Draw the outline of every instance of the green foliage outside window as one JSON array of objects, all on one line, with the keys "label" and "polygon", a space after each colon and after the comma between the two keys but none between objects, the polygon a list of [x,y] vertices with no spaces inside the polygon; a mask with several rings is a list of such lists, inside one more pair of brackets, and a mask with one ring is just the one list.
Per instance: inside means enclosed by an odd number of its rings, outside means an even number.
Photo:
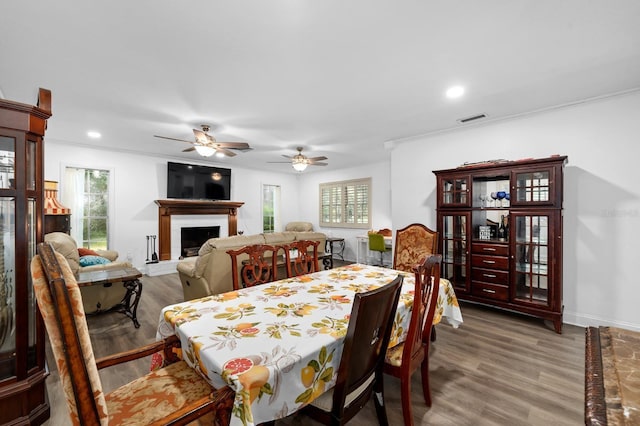
[{"label": "green foliage outside window", "polygon": [[108,249],[108,222],[109,200],[108,193],[109,171],[103,170],[94,170],[86,169],[84,172],[84,198],[83,221],[83,246],[92,249]]}]

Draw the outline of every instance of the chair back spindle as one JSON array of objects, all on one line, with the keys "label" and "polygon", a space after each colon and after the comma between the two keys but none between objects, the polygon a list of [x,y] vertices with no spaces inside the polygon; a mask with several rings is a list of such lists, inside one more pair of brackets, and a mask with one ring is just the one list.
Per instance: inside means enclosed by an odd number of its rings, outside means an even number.
[{"label": "chair back spindle", "polygon": [[[232,277],[234,290],[270,282],[277,280],[277,254],[280,247],[264,244],[258,244],[254,245],[249,245],[237,250],[229,250],[226,252],[230,255],[232,264]],[[243,263],[238,271],[239,266],[238,262]]]},{"label": "chair back spindle", "polygon": [[314,272],[319,271],[318,249],[319,243],[318,241],[303,240],[298,240],[283,246],[285,255],[285,263],[287,274],[287,278],[290,278]]}]

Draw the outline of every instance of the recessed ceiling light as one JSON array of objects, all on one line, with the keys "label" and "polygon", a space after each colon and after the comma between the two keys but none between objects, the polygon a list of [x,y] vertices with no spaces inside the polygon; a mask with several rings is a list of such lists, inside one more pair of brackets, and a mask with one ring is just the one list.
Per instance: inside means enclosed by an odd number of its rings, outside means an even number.
[{"label": "recessed ceiling light", "polygon": [[90,138],[95,139],[97,139],[101,137],[101,134],[99,132],[95,131],[88,131],[87,134]]},{"label": "recessed ceiling light", "polygon": [[465,90],[463,86],[451,86],[446,92],[446,97],[452,99],[457,98],[462,96],[463,95]]}]

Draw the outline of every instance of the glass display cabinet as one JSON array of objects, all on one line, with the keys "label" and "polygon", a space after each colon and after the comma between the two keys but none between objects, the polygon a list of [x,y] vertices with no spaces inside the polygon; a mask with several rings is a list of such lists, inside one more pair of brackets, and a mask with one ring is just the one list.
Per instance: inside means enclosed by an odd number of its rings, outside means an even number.
[{"label": "glass display cabinet", "polygon": [[48,90],[40,89],[38,105],[34,106],[0,99],[0,424],[43,424],[49,417],[49,408],[46,396],[45,380],[46,379],[44,329],[33,293],[30,271],[30,262],[35,254],[35,245],[43,239],[43,141],[47,120],[51,115],[51,95]]},{"label": "glass display cabinet", "polygon": [[459,299],[490,305],[542,318],[553,322],[556,332],[560,333],[562,326],[562,189],[563,167],[567,160],[567,156],[553,156],[548,158],[513,161],[498,161],[461,166],[455,169],[433,171],[437,178],[439,247],[443,256],[442,276],[452,282]]}]

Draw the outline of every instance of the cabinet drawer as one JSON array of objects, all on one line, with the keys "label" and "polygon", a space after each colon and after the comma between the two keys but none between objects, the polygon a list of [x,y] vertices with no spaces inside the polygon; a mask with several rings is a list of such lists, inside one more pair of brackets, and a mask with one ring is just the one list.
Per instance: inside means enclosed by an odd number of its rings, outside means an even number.
[{"label": "cabinet drawer", "polygon": [[486,268],[491,269],[508,270],[509,268],[509,264],[508,257],[502,256],[495,256],[475,255],[475,253],[472,257],[472,266],[475,267]]},{"label": "cabinet drawer", "polygon": [[509,287],[492,284],[473,282],[472,285],[472,294],[475,296],[492,299],[506,301],[509,299],[508,288]]},{"label": "cabinet drawer", "polygon": [[500,284],[505,286],[509,285],[509,271],[504,271],[496,270],[480,268],[472,268],[472,280],[477,281],[481,281],[489,283]]},{"label": "cabinet drawer", "polygon": [[485,243],[473,243],[472,248],[472,252],[475,254],[481,254],[497,256],[508,256],[509,252],[509,245],[504,245]]}]

